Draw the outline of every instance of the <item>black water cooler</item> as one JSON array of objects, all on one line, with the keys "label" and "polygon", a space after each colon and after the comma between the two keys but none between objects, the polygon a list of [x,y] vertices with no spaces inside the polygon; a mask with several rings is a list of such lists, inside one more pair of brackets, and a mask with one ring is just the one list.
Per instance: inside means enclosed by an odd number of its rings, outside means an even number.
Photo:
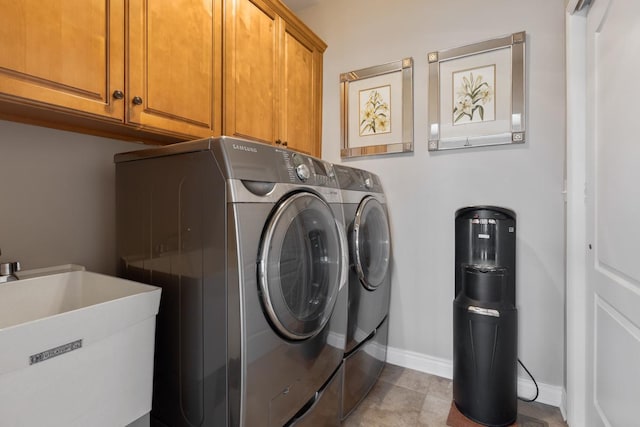
[{"label": "black water cooler", "polygon": [[517,413],[517,312],[515,304],[515,241],[516,231],[515,213],[508,209],[491,206],[477,206],[460,209],[456,212],[455,227],[455,297],[453,305],[453,398],[460,412],[474,421],[489,426],[506,426],[516,421]]}]

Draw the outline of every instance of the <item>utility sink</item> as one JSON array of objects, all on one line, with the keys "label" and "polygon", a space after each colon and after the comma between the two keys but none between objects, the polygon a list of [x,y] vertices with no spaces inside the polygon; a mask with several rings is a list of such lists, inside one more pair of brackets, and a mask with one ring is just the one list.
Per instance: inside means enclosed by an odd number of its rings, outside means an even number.
[{"label": "utility sink", "polygon": [[15,427],[26,426],[102,426],[106,427],[125,426],[149,412],[151,407],[155,321],[160,299],[161,288],[86,271],[82,267],[70,265],[19,273],[20,280],[0,284],[0,424]]}]

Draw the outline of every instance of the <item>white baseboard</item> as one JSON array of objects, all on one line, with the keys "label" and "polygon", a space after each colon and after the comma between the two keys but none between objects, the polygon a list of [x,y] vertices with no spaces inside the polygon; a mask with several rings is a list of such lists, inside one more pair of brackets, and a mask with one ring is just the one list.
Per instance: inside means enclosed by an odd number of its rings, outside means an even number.
[{"label": "white baseboard", "polygon": [[[426,373],[449,379],[452,379],[453,369],[452,360],[434,357],[411,351],[392,347],[388,347],[387,352],[387,362],[396,365]],[[551,385],[538,382],[539,392],[537,402],[559,407],[566,420],[566,393],[564,388],[560,386]],[[524,398],[532,398],[535,394],[535,384],[527,377],[518,377],[518,395]]]},{"label": "white baseboard", "polygon": [[387,363],[396,365],[426,373],[449,379],[452,379],[452,360],[438,358],[415,352],[396,348],[388,346],[387,351]]}]

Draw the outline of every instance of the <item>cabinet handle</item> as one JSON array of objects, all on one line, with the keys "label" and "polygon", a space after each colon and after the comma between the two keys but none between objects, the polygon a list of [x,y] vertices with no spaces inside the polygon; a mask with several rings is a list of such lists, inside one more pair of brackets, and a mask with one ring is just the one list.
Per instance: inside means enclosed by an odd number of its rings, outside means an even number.
[{"label": "cabinet handle", "polygon": [[288,146],[288,142],[286,141],[285,141],[281,144],[286,147]]},{"label": "cabinet handle", "polygon": [[124,94],[123,92],[119,90],[115,90],[112,95],[114,99],[115,99],[119,100],[124,98]]},{"label": "cabinet handle", "polygon": [[141,97],[137,96],[135,96],[134,98],[133,96],[132,103],[135,105],[141,105],[143,103],[143,99]]},{"label": "cabinet handle", "polygon": [[276,145],[281,145],[282,143],[283,142],[279,139],[276,139],[275,142]]}]

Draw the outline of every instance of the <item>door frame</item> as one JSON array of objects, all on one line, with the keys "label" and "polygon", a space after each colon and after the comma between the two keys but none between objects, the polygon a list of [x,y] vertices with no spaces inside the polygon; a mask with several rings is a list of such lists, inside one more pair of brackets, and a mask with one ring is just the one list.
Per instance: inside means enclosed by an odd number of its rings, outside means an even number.
[{"label": "door frame", "polygon": [[589,284],[586,277],[587,256],[586,229],[586,135],[587,45],[587,10],[575,11],[581,0],[569,0],[566,9],[566,99],[567,103],[566,120],[566,168],[565,172],[566,204],[566,253],[565,257],[566,273],[566,350],[565,354],[566,390],[566,418],[569,425],[587,426],[587,408],[590,388],[586,383],[588,378],[587,345],[588,324],[587,319]]}]

